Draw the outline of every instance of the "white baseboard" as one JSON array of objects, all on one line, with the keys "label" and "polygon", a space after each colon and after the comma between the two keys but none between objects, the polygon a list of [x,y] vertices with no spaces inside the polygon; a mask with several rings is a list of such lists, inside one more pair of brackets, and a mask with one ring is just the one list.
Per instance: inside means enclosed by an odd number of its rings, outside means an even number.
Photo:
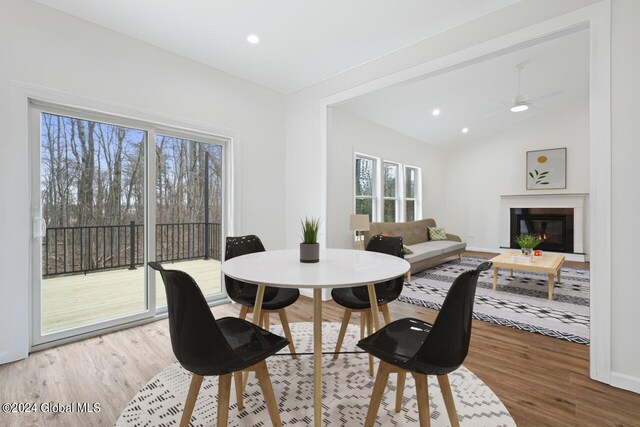
[{"label": "white baseboard", "polygon": [[[511,249],[495,248],[483,248],[479,247],[467,246],[466,249],[468,251],[482,252],[493,253],[502,253],[505,251]],[[586,255],[580,254],[556,253],[565,256],[565,260],[570,261],[584,262],[588,261]],[[555,253],[553,252],[545,252],[548,253]]]},{"label": "white baseboard", "polygon": [[614,372],[611,372],[611,385],[615,387],[638,393],[640,394],[640,378]]}]

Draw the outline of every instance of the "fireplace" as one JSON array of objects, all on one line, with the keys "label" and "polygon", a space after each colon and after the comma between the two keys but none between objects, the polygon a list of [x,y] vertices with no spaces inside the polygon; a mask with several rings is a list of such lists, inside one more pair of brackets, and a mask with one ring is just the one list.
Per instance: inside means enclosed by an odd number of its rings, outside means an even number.
[{"label": "fireplace", "polygon": [[570,253],[574,252],[574,208],[510,208],[510,247],[515,249],[520,248],[513,239],[520,234],[534,234],[539,236],[542,240],[537,249],[555,252]]}]

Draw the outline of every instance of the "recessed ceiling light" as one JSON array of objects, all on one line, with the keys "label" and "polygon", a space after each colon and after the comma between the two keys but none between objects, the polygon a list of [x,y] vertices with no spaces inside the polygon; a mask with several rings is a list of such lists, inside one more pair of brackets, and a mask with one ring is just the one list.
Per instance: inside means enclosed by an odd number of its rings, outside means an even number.
[{"label": "recessed ceiling light", "polygon": [[465,127],[464,128],[463,127],[461,131],[464,135],[465,134],[469,132],[469,128]]},{"label": "recessed ceiling light", "polygon": [[260,38],[255,34],[249,34],[247,37],[247,41],[252,44],[257,44],[260,42]]},{"label": "recessed ceiling light", "polygon": [[434,108],[436,109],[432,110],[432,115],[435,116],[439,116],[441,112],[442,111],[438,108]]}]

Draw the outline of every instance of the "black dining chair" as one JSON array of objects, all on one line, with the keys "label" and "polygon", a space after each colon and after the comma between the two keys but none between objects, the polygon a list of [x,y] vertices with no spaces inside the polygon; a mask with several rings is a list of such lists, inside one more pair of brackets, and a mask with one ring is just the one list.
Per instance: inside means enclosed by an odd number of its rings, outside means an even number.
[{"label": "black dining chair", "polygon": [[398,382],[395,409],[398,413],[401,409],[406,372],[410,372],[415,379],[420,423],[420,427],[429,426],[429,405],[427,375],[436,375],[440,386],[451,425],[459,426],[457,415],[449,382],[447,375],[460,367],[467,356],[471,332],[473,308],[477,281],[480,274],[492,267],[492,262],[484,262],[474,270],[466,271],[456,278],[447,295],[433,325],[417,319],[407,318],[398,320],[382,328],[374,334],[359,341],[357,346],[379,359],[380,363],[366,419],[365,426],[373,426],[390,373],[398,372]]},{"label": "black dining chair", "polygon": [[[334,288],[331,293],[333,300],[338,304],[345,308],[342,322],[333,358],[337,360],[349,322],[353,312],[360,312],[360,338],[364,338],[364,330],[366,325],[369,335],[372,335],[373,323],[370,300],[367,285],[348,288]],[[391,322],[388,303],[398,298],[402,291],[404,280],[403,276],[388,281],[375,284],[375,288],[378,306],[383,315],[386,325]],[[404,258],[402,237],[395,237],[376,235],[369,240],[366,250],[382,253]],[[373,375],[373,361],[370,357],[370,374]]]},{"label": "black dining chair", "polygon": [[[272,311],[278,313],[285,335],[289,342],[289,347],[292,359],[296,359],[294,343],[286,314],[285,308],[296,302],[300,295],[299,289],[269,287],[265,285],[262,308],[262,317],[257,323],[269,331],[269,315]],[[241,305],[239,317],[245,320],[248,313],[253,313],[257,291],[257,285],[244,282],[225,276],[225,288],[230,299]],[[266,250],[258,236],[254,235],[227,237],[226,242],[225,261],[236,257]]]},{"label": "black dining chair", "polygon": [[274,394],[265,359],[287,346],[288,342],[285,338],[275,335],[245,320],[232,317],[215,319],[199,287],[189,274],[178,270],[166,270],[158,262],[148,262],[149,267],[160,272],[166,289],[170,334],[173,351],[181,366],[193,374],[183,413],[180,423],[180,427],[185,427],[189,424],[202,382],[205,376],[219,376],[217,426],[226,426],[228,419],[229,399],[232,373],[234,375],[238,409],[243,411],[242,372],[256,371],[273,426],[281,426],[277,402]]}]

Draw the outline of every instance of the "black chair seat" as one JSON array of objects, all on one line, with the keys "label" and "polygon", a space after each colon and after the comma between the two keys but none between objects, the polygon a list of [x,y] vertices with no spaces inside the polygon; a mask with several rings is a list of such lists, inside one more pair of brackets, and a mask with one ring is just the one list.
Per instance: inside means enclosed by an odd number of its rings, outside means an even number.
[{"label": "black chair seat", "polygon": [[[278,310],[287,307],[297,301],[300,295],[299,289],[281,288],[272,288],[266,287],[262,307],[263,310]],[[240,304],[253,308],[255,304],[255,293],[253,296],[249,295],[245,296],[233,295],[229,294],[231,299]],[[268,289],[273,289],[278,290],[275,292],[267,292]]]},{"label": "black chair seat", "polygon": [[[344,307],[356,310],[370,309],[370,304],[368,294],[368,290],[366,286],[354,288],[334,288],[331,292],[331,296],[336,303]],[[386,287],[378,286],[376,288],[376,297],[378,305],[386,304],[396,299],[397,297],[397,293],[395,289],[388,290]]]},{"label": "black chair seat", "polygon": [[200,367],[196,373],[203,376],[216,375],[220,375],[245,369],[269,357],[288,345],[288,339],[271,333],[245,320],[233,317],[226,317],[221,319],[216,320],[217,325],[222,333],[227,342],[237,357],[235,361],[229,361],[229,365],[225,366],[214,366]]},{"label": "black chair seat", "polygon": [[432,329],[433,325],[414,318],[405,318],[393,322],[370,336],[360,341],[357,346],[379,359],[408,371],[429,375],[442,375],[455,371],[460,365],[447,367],[435,366],[422,362],[415,357]]}]

